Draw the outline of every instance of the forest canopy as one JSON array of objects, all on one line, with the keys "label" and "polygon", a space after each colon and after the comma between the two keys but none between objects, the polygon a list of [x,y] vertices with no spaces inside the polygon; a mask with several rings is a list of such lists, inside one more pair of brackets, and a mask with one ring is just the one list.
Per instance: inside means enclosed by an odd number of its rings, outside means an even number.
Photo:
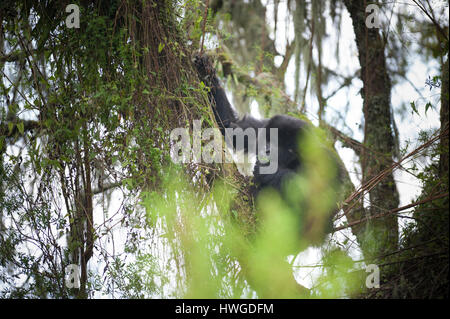
[{"label": "forest canopy", "polygon": [[[1,1],[0,10],[0,298],[448,298],[449,242],[449,156],[448,1],[272,0],[211,0]],[[312,128],[288,150],[300,163],[301,171],[280,186],[264,189],[254,196],[261,179],[255,172],[261,159],[233,150],[223,137],[213,96],[222,89],[237,115],[250,114],[255,122],[281,118]],[[199,54],[210,58],[206,77],[194,60]],[[291,136],[279,138],[277,153],[287,156],[281,147]],[[178,146],[191,146],[181,157]],[[329,226],[324,213],[333,210]]]}]

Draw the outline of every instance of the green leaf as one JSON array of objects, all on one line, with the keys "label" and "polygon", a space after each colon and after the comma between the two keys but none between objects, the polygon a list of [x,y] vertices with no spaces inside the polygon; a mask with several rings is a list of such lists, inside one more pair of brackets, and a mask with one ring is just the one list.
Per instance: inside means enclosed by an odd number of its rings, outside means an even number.
[{"label": "green leaf", "polygon": [[13,122],[9,122],[8,124],[8,128],[9,134],[11,134],[14,126],[14,123]]},{"label": "green leaf", "polygon": [[429,101],[425,106],[425,115],[430,107],[431,109],[432,107],[432,105]]},{"label": "green leaf", "polygon": [[235,73],[232,73],[232,78],[236,86],[237,85],[240,84],[237,82],[239,82]]},{"label": "green leaf", "polygon": [[413,111],[418,115],[419,115],[419,114],[415,105],[415,102],[411,102],[410,104]]},{"label": "green leaf", "polygon": [[23,122],[19,122],[18,124],[17,122],[17,127],[21,135],[22,134],[24,133],[24,124]]},{"label": "green leaf", "polygon": [[158,53],[162,53],[160,52],[164,49],[165,45],[164,43],[159,43],[158,49]]}]

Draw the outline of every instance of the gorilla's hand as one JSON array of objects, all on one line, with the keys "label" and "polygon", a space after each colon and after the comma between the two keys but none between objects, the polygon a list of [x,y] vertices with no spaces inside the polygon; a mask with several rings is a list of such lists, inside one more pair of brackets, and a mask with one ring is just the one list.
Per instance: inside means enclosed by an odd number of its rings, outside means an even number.
[{"label": "gorilla's hand", "polygon": [[208,84],[215,75],[215,70],[213,66],[213,64],[210,58],[205,54],[198,53],[194,55],[194,57],[193,61],[199,75],[200,79],[206,82],[205,84]]}]

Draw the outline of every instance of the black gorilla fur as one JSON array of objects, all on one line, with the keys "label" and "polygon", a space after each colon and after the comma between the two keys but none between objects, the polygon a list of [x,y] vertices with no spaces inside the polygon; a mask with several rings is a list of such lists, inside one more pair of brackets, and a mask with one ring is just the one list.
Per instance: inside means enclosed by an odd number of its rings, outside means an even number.
[{"label": "black gorilla fur", "polygon": [[[302,167],[301,157],[298,151],[298,142],[304,132],[313,126],[308,123],[294,117],[283,115],[277,115],[267,119],[257,119],[249,115],[246,115],[240,119],[230,104],[224,90],[221,86],[216,74],[210,58],[206,55],[196,55],[194,59],[194,63],[199,75],[200,79],[210,88],[209,97],[216,120],[223,135],[225,135],[225,129],[230,128],[241,128],[244,130],[248,128],[254,128],[258,133],[258,129],[266,128],[266,139],[268,146],[270,143],[270,128],[278,128],[278,145],[276,149],[278,157],[278,168],[274,174],[260,174],[260,168],[268,164],[262,162],[257,158],[253,174],[255,187],[253,194],[255,197],[265,188],[271,187],[279,191],[283,197],[283,189],[287,181],[301,171]],[[332,229],[332,216],[336,209],[334,209],[330,212],[325,232],[330,232]],[[333,164],[336,164],[337,172],[340,173],[338,162],[331,152],[327,152]],[[244,136],[244,150],[248,151],[249,142]],[[233,146],[236,147],[236,141],[233,139]]]}]

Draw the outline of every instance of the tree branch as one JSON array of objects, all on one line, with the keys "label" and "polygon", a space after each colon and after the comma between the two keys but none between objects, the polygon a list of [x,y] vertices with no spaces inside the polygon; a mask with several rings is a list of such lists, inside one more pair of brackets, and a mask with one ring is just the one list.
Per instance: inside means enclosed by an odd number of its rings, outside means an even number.
[{"label": "tree branch", "polygon": [[[38,121],[28,120],[22,120],[18,118],[15,119],[7,122],[0,123],[0,135],[5,136],[8,138],[12,137],[18,133],[19,133],[18,127],[17,124],[19,123],[23,123],[24,132],[27,132],[36,129],[38,129],[40,126]],[[14,124],[10,131],[10,126],[9,122]]]}]

